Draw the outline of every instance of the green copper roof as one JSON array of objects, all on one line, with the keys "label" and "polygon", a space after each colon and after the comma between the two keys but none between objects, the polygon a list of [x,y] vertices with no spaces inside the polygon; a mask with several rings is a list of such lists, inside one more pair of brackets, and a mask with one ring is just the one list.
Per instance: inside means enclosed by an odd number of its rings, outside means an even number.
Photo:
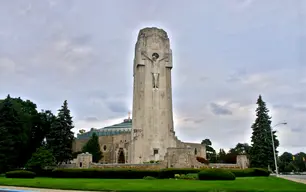
[{"label": "green copper roof", "polygon": [[132,120],[130,119],[126,119],[121,123],[117,124],[110,126],[109,126],[102,128],[99,129],[91,128],[91,130],[82,134],[77,134],[77,138],[80,139],[87,139],[92,136],[93,133],[95,133],[99,136],[111,136],[120,134],[124,133],[128,133],[131,132],[132,124]]}]

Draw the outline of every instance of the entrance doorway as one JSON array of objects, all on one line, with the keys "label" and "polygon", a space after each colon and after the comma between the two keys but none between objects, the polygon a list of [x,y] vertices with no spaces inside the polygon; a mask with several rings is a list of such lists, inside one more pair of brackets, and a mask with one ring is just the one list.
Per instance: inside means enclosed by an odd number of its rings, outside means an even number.
[{"label": "entrance doorway", "polygon": [[123,148],[120,148],[118,152],[118,163],[120,164],[124,164],[125,162],[125,157]]}]

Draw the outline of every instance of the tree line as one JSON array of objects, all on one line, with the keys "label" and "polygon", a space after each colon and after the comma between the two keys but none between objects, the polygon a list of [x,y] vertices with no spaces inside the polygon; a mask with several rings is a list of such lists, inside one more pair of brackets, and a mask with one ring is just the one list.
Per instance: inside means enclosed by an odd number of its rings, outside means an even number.
[{"label": "tree line", "polygon": [[[74,133],[71,131],[74,127],[66,99],[63,104],[56,115],[55,115],[49,110],[38,111],[36,104],[29,100],[23,100],[19,97],[17,98],[13,98],[8,95],[4,100],[0,100],[0,172],[28,167],[35,168],[38,166],[43,166],[42,163],[46,165],[56,165],[72,160],[72,145],[74,138]],[[37,161],[42,159],[43,156],[43,161],[38,164]]]}]

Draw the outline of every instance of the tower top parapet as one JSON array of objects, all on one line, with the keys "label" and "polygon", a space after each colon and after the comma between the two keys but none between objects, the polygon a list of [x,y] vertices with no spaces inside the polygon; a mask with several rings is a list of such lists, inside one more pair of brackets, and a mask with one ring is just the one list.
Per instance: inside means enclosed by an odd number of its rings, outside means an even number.
[{"label": "tower top parapet", "polygon": [[145,28],[144,28],[139,31],[138,38],[139,39],[143,37],[147,37],[153,35],[157,35],[163,38],[168,39],[168,37],[167,32],[162,29],[155,27],[147,27]]}]

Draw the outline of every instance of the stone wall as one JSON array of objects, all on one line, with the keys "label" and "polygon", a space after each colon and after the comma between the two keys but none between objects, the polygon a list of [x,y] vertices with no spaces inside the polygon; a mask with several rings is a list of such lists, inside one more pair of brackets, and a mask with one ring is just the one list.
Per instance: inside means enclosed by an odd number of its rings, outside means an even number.
[{"label": "stone wall", "polygon": [[237,164],[210,163],[209,165],[202,164],[197,161],[194,152],[194,148],[168,148],[166,156],[164,161],[158,163],[146,164],[110,164],[92,163],[92,155],[87,153],[79,154],[77,158],[73,160],[70,164],[64,164],[59,167],[64,168],[97,168],[101,169],[114,168],[140,169],[152,170],[156,170],[166,168],[205,168],[209,167],[212,168],[216,168],[243,169],[248,168],[248,160],[246,155],[237,155]]},{"label": "stone wall", "polygon": [[61,166],[65,166],[65,168],[73,168],[73,166],[80,168],[90,168],[90,164],[92,163],[92,155],[88,153],[81,153],[83,154],[79,154],[76,159],[72,160],[71,163],[72,164],[65,164]]},{"label": "stone wall", "polygon": [[134,169],[151,170],[157,170],[161,169],[166,168],[166,165],[162,163],[146,164],[103,164],[91,163],[90,166],[90,168],[109,169],[107,168],[119,168]]},{"label": "stone wall", "polygon": [[[131,137],[130,133],[123,133],[118,135],[110,136],[99,136],[99,140],[100,150],[102,151],[103,155],[103,156],[99,162],[104,164],[107,163],[111,163],[113,163],[111,164],[118,163],[119,152],[123,151],[125,159],[125,163],[129,162],[128,161],[128,151]],[[89,139],[75,139],[73,143],[73,152],[77,152],[82,151],[83,146],[87,143]]]},{"label": "stone wall", "polygon": [[243,169],[244,169],[249,167],[249,160],[246,155],[238,155],[237,158],[237,162],[236,162],[238,166],[242,168]]},{"label": "stone wall", "polygon": [[218,163],[210,163],[209,166],[211,168],[225,168],[232,169],[230,168],[235,169],[241,169],[241,167],[237,164],[232,164]]},{"label": "stone wall", "polygon": [[188,148],[184,147],[182,148],[168,148],[167,153],[165,158],[165,162],[167,162],[167,167],[170,168],[195,168],[204,167],[205,165],[198,162],[194,153],[194,148]]}]

